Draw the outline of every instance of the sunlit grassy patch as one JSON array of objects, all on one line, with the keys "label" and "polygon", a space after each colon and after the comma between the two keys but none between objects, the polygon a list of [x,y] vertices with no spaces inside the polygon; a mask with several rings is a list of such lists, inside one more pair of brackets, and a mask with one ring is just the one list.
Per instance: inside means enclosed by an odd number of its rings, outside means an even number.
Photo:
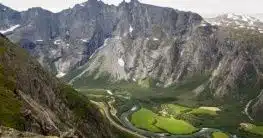
[{"label": "sunlit grassy patch", "polygon": [[193,126],[185,121],[172,118],[168,118],[159,116],[148,109],[142,108],[142,109],[138,111],[132,115],[132,119],[131,121],[136,127],[148,130],[154,132],[162,132],[162,130],[164,130],[172,134],[190,134],[198,130],[198,129]]},{"label": "sunlit grassy patch", "polygon": [[240,126],[241,130],[254,134],[260,135],[263,136],[263,126],[257,126],[253,124],[247,123],[241,123]]},{"label": "sunlit grassy patch", "polygon": [[161,130],[155,126],[154,125],[155,122],[157,117],[158,117],[158,115],[147,109],[143,108],[133,114],[131,120],[131,121],[136,127],[148,130],[154,132],[162,132],[162,130]]},{"label": "sunlit grassy patch", "polygon": [[163,106],[167,107],[168,112],[174,114],[179,114],[184,113],[188,111],[191,111],[192,109],[188,107],[178,105],[172,104],[168,104]]},{"label": "sunlit grassy patch", "polygon": [[230,137],[226,134],[222,132],[213,132],[212,134],[212,138],[228,138]]},{"label": "sunlit grassy patch", "polygon": [[211,110],[207,108],[204,108],[201,107],[194,109],[190,112],[189,113],[196,115],[207,115],[214,116],[218,115],[217,110]]},{"label": "sunlit grassy patch", "polygon": [[185,121],[181,120],[179,120],[172,118],[158,117],[157,121],[156,126],[172,134],[190,134],[198,130],[198,129],[193,126]]}]

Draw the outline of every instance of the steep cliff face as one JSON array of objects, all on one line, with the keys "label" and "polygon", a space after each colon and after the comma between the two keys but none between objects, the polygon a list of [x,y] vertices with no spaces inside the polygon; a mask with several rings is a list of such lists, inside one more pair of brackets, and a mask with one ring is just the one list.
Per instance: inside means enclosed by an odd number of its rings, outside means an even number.
[{"label": "steep cliff face", "polygon": [[60,82],[50,74],[44,71],[39,63],[31,58],[23,49],[17,47],[6,39],[1,36],[0,41],[1,50],[0,57],[1,73],[0,77],[1,97],[0,124],[4,126],[11,127],[19,130],[32,132],[45,135],[49,135],[67,137],[77,136],[88,137],[114,137],[109,124],[96,107],[80,95],[73,89]]},{"label": "steep cliff face", "polygon": [[[178,11],[171,9],[142,4],[135,0],[128,3],[123,2],[119,6],[107,5],[100,1],[94,0],[89,0],[91,1],[76,5],[74,8],[65,10],[59,13],[52,13],[40,8],[33,8],[20,13],[16,11],[17,17],[13,17],[8,10],[1,12],[1,13],[6,21],[5,24],[0,26],[5,34],[15,42],[19,42],[21,46],[27,49],[33,56],[37,57],[39,62],[45,67],[60,77],[65,75],[69,71],[87,62],[89,58],[95,51],[97,49],[102,46],[107,38],[132,36],[131,38],[145,37],[156,35],[155,37],[164,38],[170,35],[176,35],[190,33],[194,25],[200,23],[202,19],[199,15],[193,13],[189,13]],[[2,6],[2,9],[7,7]]]}]

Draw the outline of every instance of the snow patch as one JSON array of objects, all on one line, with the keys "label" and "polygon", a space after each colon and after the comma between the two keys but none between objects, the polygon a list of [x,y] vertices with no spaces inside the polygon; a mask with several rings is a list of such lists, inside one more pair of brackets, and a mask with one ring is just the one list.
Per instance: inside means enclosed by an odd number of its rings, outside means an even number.
[{"label": "snow patch", "polygon": [[222,67],[222,63],[220,62],[217,68],[217,69],[214,70],[212,74],[213,77],[218,76],[220,74],[220,70]]},{"label": "snow patch", "polygon": [[85,5],[86,4],[83,3],[79,4],[80,6],[84,7]]},{"label": "snow patch", "polygon": [[132,33],[134,29],[133,28],[130,24],[129,31],[131,33]]},{"label": "snow patch", "polygon": [[204,23],[203,23],[199,26],[203,26],[204,27],[208,25]]},{"label": "snow patch", "polygon": [[240,18],[236,15],[231,13],[232,14],[228,14],[227,17],[229,19],[239,20],[238,19]]},{"label": "snow patch", "polygon": [[131,111],[133,111],[137,110],[137,106],[133,106],[135,107],[132,107]]},{"label": "snow patch", "polygon": [[106,90],[109,95],[113,95],[113,94],[110,90]]},{"label": "snow patch", "polygon": [[154,41],[158,41],[159,39],[155,37],[153,39]]},{"label": "snow patch", "polygon": [[206,131],[210,129],[208,128],[203,128],[198,132],[205,132]]},{"label": "snow patch", "polygon": [[58,78],[60,78],[66,75],[66,73],[60,72],[55,76]]},{"label": "snow patch", "polygon": [[222,110],[217,107],[200,107],[200,109],[203,109],[213,111],[220,111]]},{"label": "snow patch", "polygon": [[250,19],[246,16],[242,16],[242,20],[248,22],[249,20]]},{"label": "snow patch", "polygon": [[60,45],[62,41],[63,40],[58,39],[60,40],[55,40],[54,43],[56,45]]},{"label": "snow patch", "polygon": [[87,41],[88,43],[88,39],[81,39],[81,41],[86,43]]},{"label": "snow patch", "polygon": [[125,63],[123,59],[121,58],[118,59],[118,64],[122,67],[124,67]]},{"label": "snow patch", "polygon": [[36,40],[36,42],[43,42],[43,40]]},{"label": "snow patch", "polygon": [[212,25],[218,25],[218,26],[222,24],[219,22],[211,22]]},{"label": "snow patch", "polygon": [[20,27],[20,25],[18,24],[16,25],[15,25],[5,30],[0,30],[0,33],[4,34],[10,32],[14,31],[16,28]]},{"label": "snow patch", "polygon": [[182,56],[184,53],[184,49],[180,52],[180,56]]}]

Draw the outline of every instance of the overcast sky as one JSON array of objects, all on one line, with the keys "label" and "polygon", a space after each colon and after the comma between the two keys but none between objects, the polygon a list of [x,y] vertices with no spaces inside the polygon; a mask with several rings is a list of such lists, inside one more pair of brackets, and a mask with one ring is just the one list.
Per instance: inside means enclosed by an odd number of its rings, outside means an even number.
[{"label": "overcast sky", "polygon": [[[139,0],[140,2],[155,5],[175,8],[176,9],[196,12],[201,14],[203,15],[227,13],[247,14],[262,13],[263,13],[263,0]],[[45,9],[47,9],[53,12],[58,12],[62,10],[67,8],[72,7],[76,4],[81,3],[86,1],[88,0],[0,0],[0,4],[1,3],[19,11],[29,9],[27,8],[36,7],[41,7]],[[123,0],[101,0],[108,4],[112,4],[117,5]],[[129,1],[131,0],[127,0],[125,1]]]}]

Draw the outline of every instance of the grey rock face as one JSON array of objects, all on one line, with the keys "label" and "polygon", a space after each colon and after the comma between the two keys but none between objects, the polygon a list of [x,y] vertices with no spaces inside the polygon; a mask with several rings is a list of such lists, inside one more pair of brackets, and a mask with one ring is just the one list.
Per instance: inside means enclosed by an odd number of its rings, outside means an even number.
[{"label": "grey rock face", "polygon": [[[3,30],[8,29],[13,26],[19,24],[20,26],[13,31],[5,34],[15,42],[19,42],[24,47],[31,47],[35,44],[34,48],[29,50],[32,55],[36,56],[42,65],[59,76],[62,76],[71,70],[87,62],[89,57],[94,53],[94,51],[104,44],[105,39],[113,37],[120,37],[130,35],[134,38],[151,36],[154,32],[160,38],[169,35],[177,35],[185,32],[192,27],[192,24],[198,24],[202,19],[199,15],[191,13],[187,13],[167,8],[163,8],[142,4],[137,1],[133,1],[129,3],[122,2],[118,7],[111,5],[107,5],[99,1],[94,0],[74,6],[74,8],[65,10],[55,14],[40,8],[33,8],[21,13],[11,10],[16,13],[18,17],[0,26]],[[5,19],[12,16],[10,11],[1,12],[3,13]],[[158,26],[162,26],[164,32],[158,32]],[[57,54],[50,54],[51,51]],[[58,55],[63,52],[62,56]]]}]

